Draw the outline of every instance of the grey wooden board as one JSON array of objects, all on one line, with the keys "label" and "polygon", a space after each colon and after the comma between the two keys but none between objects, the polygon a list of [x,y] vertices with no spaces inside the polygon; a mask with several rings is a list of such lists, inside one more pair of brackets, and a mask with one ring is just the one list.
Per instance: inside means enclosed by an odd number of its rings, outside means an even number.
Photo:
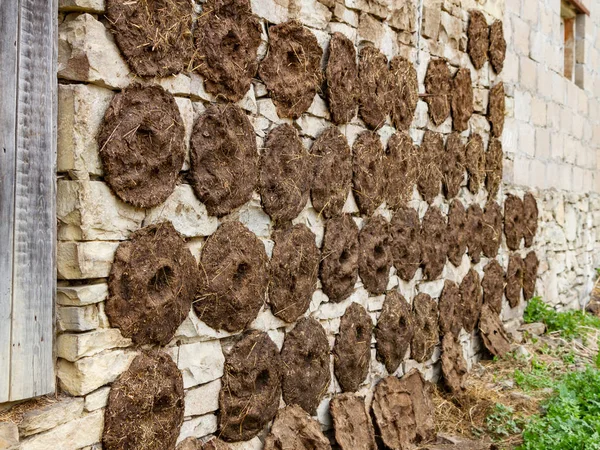
[{"label": "grey wooden board", "polygon": [[[9,133],[13,133],[12,175],[2,181],[3,223],[6,217],[12,227],[10,240],[3,239],[12,250],[12,276],[10,300],[12,313],[10,324],[10,370],[8,399],[4,391],[0,392],[0,401],[13,401],[51,393],[55,387],[53,344],[54,331],[55,251],[56,208],[55,202],[56,120],[56,29],[57,11],[56,0],[21,0],[17,3],[0,0],[0,25],[10,21],[12,26],[18,22],[16,82],[8,83],[6,79],[0,79],[3,96],[5,91],[16,92],[16,106],[13,110],[16,122]],[[4,190],[13,192],[12,207],[5,206],[9,216],[4,216],[5,202],[10,203],[10,197],[4,198]],[[7,38],[3,25],[0,32],[0,39],[4,42]],[[3,289],[1,305],[7,303]],[[0,329],[7,325],[2,321]]]}]

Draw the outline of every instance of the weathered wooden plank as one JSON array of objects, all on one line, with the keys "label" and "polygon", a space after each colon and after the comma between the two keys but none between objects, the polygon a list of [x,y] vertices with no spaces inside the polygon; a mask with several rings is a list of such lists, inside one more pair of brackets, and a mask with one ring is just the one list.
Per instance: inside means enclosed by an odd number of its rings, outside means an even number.
[{"label": "weathered wooden plank", "polygon": [[17,400],[54,392],[53,324],[55,271],[54,267],[55,239],[55,174],[56,152],[55,120],[56,114],[54,98],[56,88],[55,51],[57,7],[55,1],[39,0],[20,0],[20,24],[18,50],[18,69],[15,202],[14,212],[15,220],[13,254],[13,271],[10,400]]},{"label": "weathered wooden plank", "polygon": [[0,403],[9,400],[10,360],[11,312],[12,304],[12,251],[14,216],[15,149],[15,125],[17,78],[17,48],[18,26],[18,9],[10,2],[0,0],[0,138]]}]

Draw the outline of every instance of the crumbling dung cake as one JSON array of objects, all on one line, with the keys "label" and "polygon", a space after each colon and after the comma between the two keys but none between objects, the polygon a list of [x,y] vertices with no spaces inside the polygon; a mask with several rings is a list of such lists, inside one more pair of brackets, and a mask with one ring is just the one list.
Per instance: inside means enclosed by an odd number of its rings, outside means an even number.
[{"label": "crumbling dung cake", "polygon": [[468,372],[467,364],[464,358],[462,347],[460,343],[451,331],[443,335],[442,343],[441,362],[444,384],[449,391],[455,395],[461,395],[465,390],[465,385]]},{"label": "crumbling dung cake", "polygon": [[532,247],[538,224],[538,210],[537,203],[534,196],[528,191],[523,198],[523,208],[522,233],[526,247]]},{"label": "crumbling dung cake", "polygon": [[195,51],[195,60],[194,67],[203,77],[206,91],[214,95],[218,98],[221,96],[230,101],[235,102],[242,99],[250,87],[251,79],[255,76],[258,67],[257,56],[257,51],[261,41],[261,28],[259,18],[252,13],[251,2],[247,0],[209,0],[202,4],[202,12],[198,17],[194,33]]},{"label": "crumbling dung cake", "polygon": [[352,180],[352,152],[346,140],[337,127],[331,126],[321,133],[317,138],[311,148],[314,164],[314,178],[311,188],[311,198],[314,209],[327,218],[340,215],[351,188]]},{"label": "crumbling dung cake", "polygon": [[162,203],[172,194],[185,157],[184,127],[174,96],[159,86],[153,85],[143,87],[133,84],[115,95],[106,112],[98,136],[99,153],[105,173],[105,180],[120,199],[137,207],[150,208]]},{"label": "crumbling dung cake", "polygon": [[332,302],[339,302],[350,296],[354,290],[354,286],[358,277],[358,269],[359,247],[358,239],[359,231],[356,224],[350,215],[345,214],[327,221],[323,240],[320,270],[320,277],[323,287],[323,291]]},{"label": "crumbling dung cake", "polygon": [[468,129],[468,124],[473,112],[474,108],[473,104],[474,98],[471,75],[470,69],[464,68],[460,68],[456,73],[453,80],[451,96],[451,103],[454,131],[462,132]]},{"label": "crumbling dung cake", "polygon": [[375,440],[374,428],[363,397],[351,394],[338,394],[330,400],[330,413],[332,417],[335,434],[335,440],[342,450],[376,450],[377,446]]},{"label": "crumbling dung cake", "polygon": [[486,348],[492,355],[501,357],[510,351],[510,340],[498,314],[491,309],[488,305],[484,305],[482,309],[480,322],[479,326],[484,344]]},{"label": "crumbling dung cake", "polygon": [[138,345],[149,344],[166,345],[173,337],[177,329],[188,315],[196,292],[198,275],[196,263],[185,242],[170,222],[162,222],[141,229],[133,233],[128,241],[123,241],[117,249],[109,278],[109,294],[106,306],[106,312],[112,326],[120,329],[123,336],[130,338]]},{"label": "crumbling dung cake", "polygon": [[460,283],[460,288],[461,308],[463,316],[463,328],[469,333],[473,331],[477,325],[480,317],[483,300],[480,281],[478,274],[472,267]]},{"label": "crumbling dung cake", "polygon": [[439,209],[434,206],[430,206],[424,216],[421,226],[420,239],[419,237],[421,252],[421,262],[423,269],[423,273],[426,280],[435,280],[441,276],[446,262],[448,250],[448,241],[446,220]]},{"label": "crumbling dung cake", "polygon": [[314,35],[298,21],[293,20],[269,27],[269,49],[267,55],[262,61],[259,68],[259,75],[265,84],[276,107],[278,115],[283,118],[296,119],[309,108],[321,84],[323,78],[320,64],[323,52]]},{"label": "crumbling dung cake", "polygon": [[427,203],[431,204],[435,198],[440,192],[441,182],[443,178],[442,168],[440,166],[444,156],[444,144],[442,134],[435,132],[426,129],[418,155],[419,165],[419,171],[417,185],[420,194]]},{"label": "crumbling dung cake", "polygon": [[504,231],[506,239],[506,243],[509,249],[514,251],[519,249],[523,235],[524,228],[523,224],[524,218],[524,205],[522,200],[517,196],[509,193],[506,197],[504,204]]},{"label": "crumbling dung cake", "polygon": [[458,336],[462,327],[463,315],[460,293],[459,286],[454,282],[449,280],[445,280],[443,289],[439,301],[439,323],[440,333],[444,335],[451,332],[454,336]]},{"label": "crumbling dung cake", "polygon": [[414,115],[419,97],[418,92],[418,82],[416,69],[410,61],[401,56],[396,56],[390,61],[391,83],[392,96],[391,103],[391,116],[394,126],[399,130],[408,131],[413,121]]},{"label": "crumbling dung cake", "polygon": [[466,158],[466,147],[463,143],[460,134],[454,132],[448,136],[443,157],[442,167],[443,185],[443,189],[446,199],[451,199],[457,196],[465,176]]},{"label": "crumbling dung cake", "polygon": [[448,216],[448,226],[447,230],[448,248],[448,259],[455,267],[459,267],[467,248],[467,241],[473,238],[470,232],[469,225],[467,218],[467,212],[463,204],[460,200],[456,199],[450,205]]},{"label": "crumbling dung cake", "polygon": [[488,59],[488,52],[490,43],[489,38],[489,31],[486,19],[482,12],[477,10],[471,10],[470,13],[467,35],[468,39],[467,50],[474,67],[478,70],[482,68],[484,64]]},{"label": "crumbling dung cake", "polygon": [[282,385],[283,389],[283,398],[287,405],[297,404],[310,414],[315,416],[317,407],[326,392],[330,382],[330,368],[329,345],[325,331],[321,325],[314,318],[304,317],[299,320],[293,330],[287,333],[281,352],[281,356],[284,369]]},{"label": "crumbling dung cake", "polygon": [[492,138],[489,143],[487,152],[485,156],[485,168],[486,174],[485,185],[488,192],[488,199],[495,199],[498,193],[502,181],[503,173],[503,153],[502,144],[500,140],[496,138]]},{"label": "crumbling dung cake", "polygon": [[322,433],[320,425],[318,421],[312,418],[301,408],[297,405],[290,405],[279,410],[274,421],[270,431],[265,440],[264,445],[264,450],[280,450],[284,449],[303,450],[331,450],[331,445],[326,436]]},{"label": "crumbling dung cake", "polygon": [[504,84],[500,81],[490,89],[489,95],[488,118],[490,123],[493,136],[500,138],[504,129],[505,106],[505,95]]},{"label": "crumbling dung cake", "polygon": [[506,42],[503,30],[503,22],[499,20],[495,20],[490,27],[489,36],[490,43],[489,48],[489,56],[490,62],[495,72],[499,74],[503,70],[506,51]]},{"label": "crumbling dung cake", "polygon": [[468,248],[468,253],[473,263],[477,264],[480,260],[483,246],[484,231],[483,212],[481,208],[478,204],[474,203],[469,206],[467,210],[468,234],[467,242]]},{"label": "crumbling dung cake", "polygon": [[358,136],[353,145],[353,190],[358,207],[361,213],[365,215],[370,216],[384,200],[386,187],[386,180],[385,153],[378,134],[370,131],[364,131]]},{"label": "crumbling dung cake", "polygon": [[193,128],[190,146],[191,165],[190,170],[191,183],[197,196],[206,207],[209,215],[220,216],[228,214],[250,200],[258,181],[258,173],[259,159],[253,127],[246,115],[238,106],[231,104],[211,105],[200,115]]},{"label": "crumbling dung cake", "polygon": [[192,30],[192,4],[186,0],[159,0],[139,2],[125,2],[121,0],[106,0],[106,16],[117,45],[123,54],[129,66],[135,74],[142,77],[167,76],[179,73],[190,68],[192,64],[193,51]]},{"label": "crumbling dung cake", "polygon": [[523,291],[524,299],[528,302],[534,295],[538,269],[539,265],[539,261],[535,251],[530,251],[523,260]]},{"label": "crumbling dung cake", "polygon": [[278,349],[267,333],[255,330],[245,332],[226,356],[222,381],[222,387],[219,394],[219,402],[218,421],[219,429],[218,436],[226,441],[232,442],[245,441],[249,440],[261,432],[268,423],[274,418],[279,406],[281,394],[281,387],[282,365]]},{"label": "crumbling dung cake", "polygon": [[202,250],[200,261],[199,289],[193,306],[198,318],[216,330],[223,329],[231,332],[242,330],[254,320],[264,302],[268,281],[268,260],[263,243],[243,225],[236,221],[224,222],[207,240]]},{"label": "crumbling dung cake", "polygon": [[390,291],[386,294],[381,313],[377,322],[375,330],[377,359],[384,364],[388,373],[393,374],[404,359],[406,355],[414,333],[414,324],[413,315],[410,308],[410,304],[406,300],[399,292],[395,291]]},{"label": "crumbling dung cake", "polygon": [[494,201],[488,201],[485,207],[485,210],[482,217],[483,222],[482,237],[482,249],[485,256],[489,258],[494,258],[497,256],[502,239],[502,211],[500,206]]},{"label": "crumbling dung cake", "polygon": [[352,303],[346,310],[341,319],[339,334],[337,335],[333,351],[334,359],[334,372],[343,392],[355,392],[366,378],[370,367],[371,351],[371,341],[373,329],[373,324],[370,316],[363,306],[357,303]]},{"label": "crumbling dung cake", "polygon": [[451,97],[453,94],[453,84],[451,74],[447,62],[443,59],[432,59],[429,63],[424,83],[427,96],[425,99],[428,105],[429,113],[433,123],[437,126],[441,125],[450,115]]},{"label": "crumbling dung cake", "polygon": [[523,259],[520,255],[516,254],[510,255],[506,276],[506,281],[505,294],[511,308],[517,307],[521,301],[521,291],[523,287],[524,275],[525,267]]},{"label": "crumbling dung cake", "polygon": [[304,224],[297,224],[286,229],[274,231],[272,238],[274,245],[270,266],[271,272],[269,287],[268,301],[275,316],[289,323],[296,321],[308,308],[313,294],[317,287],[318,274],[320,259],[320,253],[315,242],[315,235]]},{"label": "crumbling dung cake", "polygon": [[466,146],[466,157],[465,162],[468,175],[468,185],[469,191],[473,194],[477,194],[480,188],[484,184],[486,174],[485,169],[486,165],[483,138],[478,134],[472,134]]},{"label": "crumbling dung cake", "polygon": [[378,129],[384,124],[389,113],[391,104],[390,93],[392,88],[391,83],[391,76],[388,69],[388,62],[386,57],[378,49],[371,45],[366,45],[360,49],[359,54],[359,115],[369,129]]},{"label": "crumbling dung cake", "polygon": [[388,207],[393,210],[403,207],[411,200],[418,173],[418,148],[413,142],[408,133],[402,132],[397,132],[392,135],[388,141],[386,154],[384,160],[386,170],[385,198]]},{"label": "crumbling dung cake", "polygon": [[344,124],[350,122],[356,114],[358,103],[358,93],[360,88],[358,76],[358,67],[356,61],[356,51],[353,42],[340,32],[333,32],[329,45],[329,56],[326,70],[327,90],[327,95],[332,121],[338,125]]},{"label": "crumbling dung cake", "polygon": [[290,124],[281,124],[270,131],[265,142],[265,147],[262,152],[260,161],[259,188],[264,210],[276,223],[288,223],[297,216],[307,204],[314,173],[311,156],[302,143],[296,130]]},{"label": "crumbling dung cake", "polygon": [[414,332],[411,344],[411,357],[418,362],[425,362],[431,358],[435,347],[439,342],[438,311],[438,304],[427,294],[423,293],[419,293],[413,300]]},{"label": "crumbling dung cake", "polygon": [[483,303],[489,306],[492,310],[498,314],[501,313],[504,288],[504,270],[497,260],[493,259],[484,267],[484,275],[481,283],[483,290]]},{"label": "crumbling dung cake", "polygon": [[184,416],[184,397],[183,378],[177,366],[167,354],[157,351],[144,351],[137,356],[126,371],[112,384],[109,394],[104,419],[104,429],[102,437],[103,448],[109,450],[174,450]]},{"label": "crumbling dung cake", "polygon": [[421,263],[420,228],[420,224],[418,214],[415,209],[407,207],[402,207],[395,212],[390,223],[390,246],[393,262],[399,277],[406,281],[412,280]]},{"label": "crumbling dung cake", "polygon": [[192,437],[188,437],[182,441],[178,444],[176,450],[231,450],[231,446],[227,443],[218,438],[214,437],[207,441],[203,443],[203,439]]},{"label": "crumbling dung cake", "polygon": [[416,444],[422,444],[433,441],[435,437],[434,407],[432,399],[433,383],[426,381],[421,373],[418,369],[412,369],[400,379],[402,387],[410,393],[416,425]]},{"label": "crumbling dung cake", "polygon": [[375,215],[368,219],[359,234],[359,274],[364,286],[369,293],[373,295],[379,295],[385,292],[388,283],[390,270],[392,263],[392,258],[389,246],[389,225],[383,216]]}]

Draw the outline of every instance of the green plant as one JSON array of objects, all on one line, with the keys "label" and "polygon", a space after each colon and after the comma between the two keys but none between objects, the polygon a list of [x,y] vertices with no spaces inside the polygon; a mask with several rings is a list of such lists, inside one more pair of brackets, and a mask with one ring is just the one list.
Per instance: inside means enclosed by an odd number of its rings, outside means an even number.
[{"label": "green plant", "polygon": [[523,419],[516,417],[514,411],[511,407],[498,403],[496,403],[492,411],[487,416],[485,420],[485,427],[487,432],[493,439],[498,440],[521,432],[524,425]]},{"label": "green plant", "polygon": [[590,327],[600,329],[600,318],[583,311],[572,311],[558,312],[543,302],[540,297],[533,297],[528,304],[524,313],[524,319],[525,323],[542,322],[546,325],[547,332],[553,332],[558,331],[565,338],[570,340],[577,337],[584,338],[585,334],[582,327]]},{"label": "green plant", "polygon": [[531,367],[528,371],[524,371],[517,369],[513,372],[513,377],[517,386],[526,391],[536,390],[553,387],[555,382],[551,369],[548,365],[533,358],[531,362]]}]

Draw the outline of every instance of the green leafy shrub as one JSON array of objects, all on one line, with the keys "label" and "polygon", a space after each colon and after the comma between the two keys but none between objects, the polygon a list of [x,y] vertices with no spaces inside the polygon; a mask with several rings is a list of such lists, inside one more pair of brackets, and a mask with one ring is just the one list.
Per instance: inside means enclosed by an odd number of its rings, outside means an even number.
[{"label": "green leafy shrub", "polygon": [[533,297],[528,304],[524,313],[524,319],[525,323],[541,322],[545,324],[548,332],[559,331],[562,336],[568,340],[579,337],[584,337],[585,333],[582,332],[582,327],[590,327],[600,329],[600,318],[579,310],[574,310],[562,312],[558,312],[548,305],[544,303],[540,297]]}]

